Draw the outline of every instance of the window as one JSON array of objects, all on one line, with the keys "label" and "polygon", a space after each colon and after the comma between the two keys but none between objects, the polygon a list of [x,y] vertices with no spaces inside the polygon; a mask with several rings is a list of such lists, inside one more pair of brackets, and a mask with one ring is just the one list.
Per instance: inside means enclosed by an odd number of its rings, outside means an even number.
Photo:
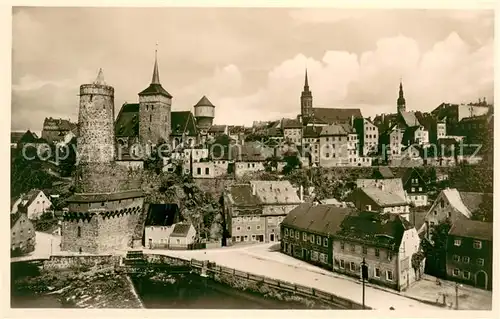
[{"label": "window", "polygon": [[423,191],[422,187],[419,187],[419,191],[422,192]]},{"label": "window", "polygon": [[477,260],[477,264],[481,266],[484,266],[484,259],[482,258],[478,258]]},{"label": "window", "polygon": [[323,245],[324,247],[328,247],[328,240],[329,239],[325,238],[323,240]]},{"label": "window", "polygon": [[441,208],[444,208],[444,201],[442,198],[440,204]]},{"label": "window", "polygon": [[310,242],[314,244],[314,235],[311,235],[310,238]]},{"label": "window", "polygon": [[460,261],[460,256],[456,255],[453,255],[453,261],[458,262]]},{"label": "window", "polygon": [[379,268],[375,268],[374,271],[374,277],[379,278],[380,278],[380,270]]},{"label": "window", "polygon": [[205,174],[208,175],[209,175],[209,169],[207,166],[205,169]]},{"label": "window", "polygon": [[413,186],[411,189],[412,194],[414,191],[415,193],[415,188]]},{"label": "window", "polygon": [[343,269],[345,268],[344,260],[340,260],[340,268]]},{"label": "window", "polygon": [[295,238],[298,240],[300,235],[298,230],[297,232],[296,230],[295,234]]},{"label": "window", "polygon": [[344,250],[345,246],[345,245],[342,241],[340,244],[341,250]]},{"label": "window", "polygon": [[197,169],[197,174],[200,175],[201,175],[201,169],[199,166]]},{"label": "window", "polygon": [[248,235],[245,235],[244,237],[244,241],[248,241]]},{"label": "window", "polygon": [[303,236],[303,241],[307,241],[307,237],[308,237],[306,233],[304,232],[303,231],[302,238]]},{"label": "window", "polygon": [[316,243],[317,245],[321,245],[321,237],[320,236],[316,236]]},{"label": "window", "polygon": [[393,256],[393,255],[392,251],[388,251],[387,258],[388,256],[388,260],[392,260]]},{"label": "window", "polygon": [[327,255],[323,253],[321,253],[320,256],[320,261],[324,263],[327,263]]},{"label": "window", "polygon": [[388,281],[392,281],[393,279],[393,272],[389,270],[387,270],[386,273],[386,278]]},{"label": "window", "polygon": [[469,263],[470,259],[468,256],[463,256],[462,258],[462,262],[465,263]]},{"label": "window", "polygon": [[284,229],[285,238],[287,235],[288,237],[288,229]]},{"label": "window", "polygon": [[247,226],[247,230],[251,230],[251,226]]},{"label": "window", "polygon": [[81,228],[82,227],[78,226],[77,231],[77,237],[81,237]]},{"label": "window", "polygon": [[355,250],[355,246],[353,243],[351,246],[351,251],[354,252]]},{"label": "window", "polygon": [[461,239],[455,239],[454,242],[454,246],[460,246],[461,244]]},{"label": "window", "polygon": [[456,268],[454,269],[453,270],[453,276],[459,276],[460,272],[460,270]]},{"label": "window", "polygon": [[355,262],[350,262],[350,269],[351,271],[355,271],[356,270],[356,266]]},{"label": "window", "polygon": [[466,271],[464,271],[463,274],[463,278],[466,279],[470,279],[470,272]]},{"label": "window", "polygon": [[482,247],[482,242],[478,240],[474,240],[473,245],[474,248],[477,249],[481,249]]},{"label": "window", "polygon": [[256,235],[252,235],[251,237],[253,242],[254,240],[255,242],[256,236]]},{"label": "window", "polygon": [[318,252],[314,251],[312,251],[311,258],[311,260],[315,261],[318,260]]},{"label": "window", "polygon": [[380,249],[379,248],[375,248],[375,256],[378,257],[380,256]]},{"label": "window", "polygon": [[260,230],[261,226],[259,225],[257,225],[256,228],[258,230]]},{"label": "window", "polygon": [[[294,237],[294,233],[293,229],[290,229],[290,237],[294,238],[292,237]],[[285,229],[285,233],[286,235],[286,231]]]}]

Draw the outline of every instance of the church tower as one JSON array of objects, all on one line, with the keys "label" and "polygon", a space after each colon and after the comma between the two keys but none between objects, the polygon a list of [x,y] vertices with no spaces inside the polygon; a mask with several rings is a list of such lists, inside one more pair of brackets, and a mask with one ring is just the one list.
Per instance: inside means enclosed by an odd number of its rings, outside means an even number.
[{"label": "church tower", "polygon": [[168,143],[170,139],[171,127],[171,111],[172,97],[162,86],[160,82],[157,58],[157,50],[155,50],[155,60],[152,79],[151,83],[148,88],[139,93],[139,140],[142,145],[157,145],[162,140]]},{"label": "church tower", "polygon": [[406,110],[406,104],[403,90],[402,81],[400,81],[399,92],[399,96],[397,100],[397,111],[398,113],[405,112]]},{"label": "church tower", "polygon": [[312,99],[313,101],[312,93],[309,88],[308,79],[307,69],[306,68],[305,77],[305,81],[304,88],[301,94],[301,112],[302,118],[306,118],[310,116],[312,113]]}]

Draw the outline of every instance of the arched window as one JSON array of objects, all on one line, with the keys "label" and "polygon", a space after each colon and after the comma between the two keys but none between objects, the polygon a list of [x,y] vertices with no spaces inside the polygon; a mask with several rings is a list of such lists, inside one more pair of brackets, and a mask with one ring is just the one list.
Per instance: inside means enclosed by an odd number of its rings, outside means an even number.
[{"label": "arched window", "polygon": [[77,231],[77,237],[81,237],[81,226],[78,226]]}]

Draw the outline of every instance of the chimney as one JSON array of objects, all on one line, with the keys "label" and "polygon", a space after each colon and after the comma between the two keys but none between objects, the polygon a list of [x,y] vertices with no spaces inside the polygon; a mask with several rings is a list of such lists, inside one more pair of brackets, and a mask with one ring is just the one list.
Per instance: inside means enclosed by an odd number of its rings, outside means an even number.
[{"label": "chimney", "polygon": [[302,203],[304,200],[304,194],[303,187],[304,186],[300,185],[299,190],[299,198]]},{"label": "chimney", "polygon": [[252,191],[252,195],[255,196],[256,194],[256,188],[255,184],[251,184]]}]

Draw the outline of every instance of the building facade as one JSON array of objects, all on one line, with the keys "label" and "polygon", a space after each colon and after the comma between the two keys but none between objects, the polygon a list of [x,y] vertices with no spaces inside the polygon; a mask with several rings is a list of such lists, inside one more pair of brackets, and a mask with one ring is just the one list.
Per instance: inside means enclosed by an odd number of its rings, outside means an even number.
[{"label": "building facade", "polygon": [[427,183],[421,175],[417,170],[413,168],[409,168],[405,173],[402,179],[403,183],[404,190],[406,191],[408,198],[415,207],[426,206],[428,205],[428,197],[427,193],[428,189]]},{"label": "building facade", "polygon": [[28,217],[26,213],[25,213],[19,211],[10,215],[11,222],[10,226],[11,232],[11,254],[18,255],[29,253],[34,251],[36,243],[36,237],[35,230],[32,223]]}]

